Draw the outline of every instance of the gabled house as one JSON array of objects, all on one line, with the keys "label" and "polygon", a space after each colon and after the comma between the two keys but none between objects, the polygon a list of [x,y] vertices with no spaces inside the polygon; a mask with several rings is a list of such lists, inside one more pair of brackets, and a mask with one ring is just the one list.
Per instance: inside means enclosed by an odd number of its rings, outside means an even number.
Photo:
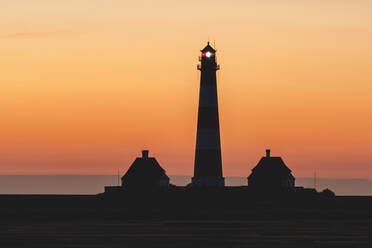
[{"label": "gabled house", "polygon": [[142,150],[142,157],[137,157],[123,177],[121,179],[122,183],[122,187],[129,188],[137,188],[158,187],[165,187],[169,186],[169,178],[166,174],[164,169],[160,165],[154,157],[148,157],[149,150]]},{"label": "gabled house", "polygon": [[295,179],[290,170],[283,161],[281,157],[271,157],[269,148],[266,152],[266,157],[262,157],[258,164],[252,169],[252,173],[248,178],[248,186],[253,189],[265,191],[266,190],[271,190],[290,189],[295,187]]}]

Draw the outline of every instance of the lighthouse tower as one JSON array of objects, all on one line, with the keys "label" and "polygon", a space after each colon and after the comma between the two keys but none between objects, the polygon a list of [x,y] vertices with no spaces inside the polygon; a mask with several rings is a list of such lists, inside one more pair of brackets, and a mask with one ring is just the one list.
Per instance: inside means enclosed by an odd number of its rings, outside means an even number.
[{"label": "lighthouse tower", "polygon": [[197,67],[201,72],[199,101],[198,118],[197,131],[196,148],[194,170],[194,176],[192,179],[192,187],[224,187],[224,179],[222,173],[221,148],[220,139],[219,121],[218,102],[217,92],[216,71],[220,69],[216,62],[216,50],[212,48],[208,42],[207,46],[201,51],[202,55],[199,59],[201,63]]}]

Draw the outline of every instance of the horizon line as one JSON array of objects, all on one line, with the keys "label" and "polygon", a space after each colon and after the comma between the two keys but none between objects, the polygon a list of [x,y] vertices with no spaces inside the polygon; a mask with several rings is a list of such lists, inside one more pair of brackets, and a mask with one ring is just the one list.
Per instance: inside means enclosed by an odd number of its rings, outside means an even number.
[{"label": "horizon line", "polygon": [[[0,174],[0,176],[113,176],[117,177],[119,175],[115,174],[70,174],[65,173],[61,174]],[[352,177],[353,178],[337,177],[333,177],[335,178],[329,177],[317,177],[317,180],[321,179],[332,180],[372,180],[372,178]],[[194,176],[190,175],[179,175],[171,174],[168,176],[188,177],[192,178]],[[248,178],[245,176],[226,176],[223,178]],[[296,177],[297,179],[301,178],[302,179],[314,179],[314,177]]]}]

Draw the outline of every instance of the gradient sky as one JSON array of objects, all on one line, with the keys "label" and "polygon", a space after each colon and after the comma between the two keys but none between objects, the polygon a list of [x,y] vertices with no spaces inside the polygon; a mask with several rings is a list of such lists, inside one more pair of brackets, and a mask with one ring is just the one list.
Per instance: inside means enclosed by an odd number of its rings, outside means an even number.
[{"label": "gradient sky", "polygon": [[150,1],[96,0],[1,0],[0,5],[0,174],[116,174],[118,169],[123,173],[143,148],[149,149],[169,174],[192,175],[195,145],[199,80],[199,73],[196,69],[199,53],[209,39],[216,42],[218,62],[221,66],[218,77],[223,167],[225,176],[246,176],[264,153],[266,148],[271,148],[273,156],[281,156],[297,177],[311,177],[316,170],[318,177],[372,178],[372,0],[292,0],[181,1],[167,0]]}]

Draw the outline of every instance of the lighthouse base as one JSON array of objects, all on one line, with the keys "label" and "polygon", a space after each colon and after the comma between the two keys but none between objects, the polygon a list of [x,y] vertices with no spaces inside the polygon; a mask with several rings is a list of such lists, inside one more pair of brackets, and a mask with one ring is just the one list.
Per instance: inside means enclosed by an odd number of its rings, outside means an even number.
[{"label": "lighthouse base", "polygon": [[212,177],[205,176],[201,177],[194,177],[193,176],[191,185],[192,187],[201,188],[218,188],[223,187],[225,186],[225,182],[223,177]]}]

